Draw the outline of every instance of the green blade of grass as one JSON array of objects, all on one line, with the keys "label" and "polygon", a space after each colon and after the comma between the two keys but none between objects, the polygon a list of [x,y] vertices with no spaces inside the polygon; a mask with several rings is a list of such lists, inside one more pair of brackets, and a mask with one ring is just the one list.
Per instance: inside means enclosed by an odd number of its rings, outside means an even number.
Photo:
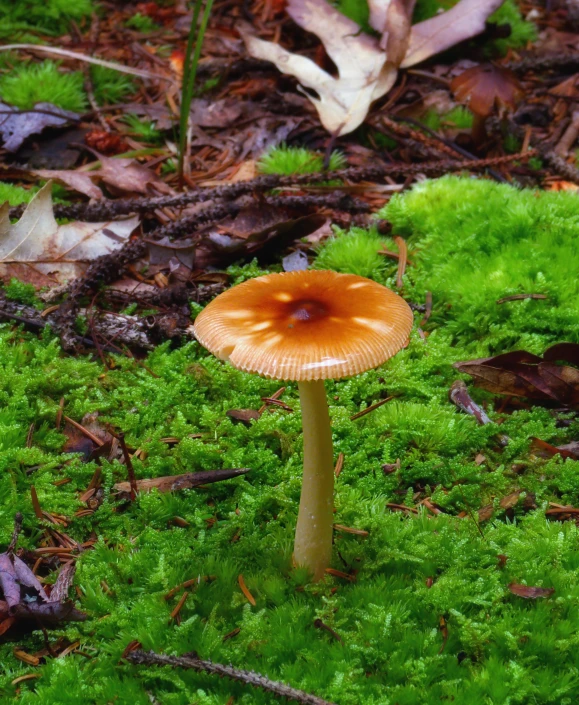
[{"label": "green blade of grass", "polygon": [[204,36],[214,0],[208,0],[205,6],[201,24],[197,32],[197,23],[201,8],[202,0],[196,0],[185,56],[180,114],[180,126],[178,172],[179,181],[182,185],[184,161],[187,143],[187,133],[191,102],[193,97],[196,73]]}]

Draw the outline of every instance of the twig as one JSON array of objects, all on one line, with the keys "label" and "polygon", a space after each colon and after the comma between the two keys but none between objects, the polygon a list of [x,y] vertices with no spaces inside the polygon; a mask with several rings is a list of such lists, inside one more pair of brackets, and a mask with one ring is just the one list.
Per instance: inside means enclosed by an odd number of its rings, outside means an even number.
[{"label": "twig", "polygon": [[[248,193],[258,193],[274,189],[309,184],[319,181],[331,181],[335,180],[357,182],[378,179],[391,175],[441,174],[468,170],[477,171],[507,164],[513,161],[523,161],[537,155],[536,150],[529,150],[525,155],[517,154],[487,159],[443,160],[412,164],[404,162],[376,164],[364,167],[349,167],[341,170],[288,176],[274,175],[260,176],[248,181],[209,188],[202,188],[174,196],[167,196],[152,198],[139,198],[109,201],[103,199],[97,204],[77,204],[70,206],[54,205],[54,217],[74,219],[78,218],[88,221],[100,221],[133,213],[143,213],[152,212],[159,208],[172,207],[182,207],[211,200],[223,200],[232,201]],[[21,217],[25,204],[10,209],[10,218]],[[339,185],[334,188],[339,191]]]},{"label": "twig", "polygon": [[531,70],[536,71],[541,69],[546,70],[571,66],[575,66],[579,65],[579,54],[575,53],[559,54],[544,56],[528,56],[518,61],[510,62],[506,64],[506,68],[517,73],[523,73]]},{"label": "twig", "polygon": [[38,52],[54,56],[71,59],[102,66],[119,72],[137,76],[144,78],[155,79],[175,83],[175,79],[168,75],[157,74],[149,71],[135,68],[85,55],[80,53],[56,47],[45,46],[32,44],[8,44],[0,47],[0,51],[15,50],[26,50],[33,53]]},{"label": "twig", "polygon": [[403,284],[403,275],[404,275],[407,263],[407,256],[408,252],[406,243],[404,239],[399,236],[395,236],[394,240],[398,247],[399,251],[398,264],[396,285],[398,289],[402,288]]},{"label": "twig", "polygon": [[125,440],[124,433],[120,433],[117,437],[120,443],[127,468],[127,472],[130,486],[130,497],[131,501],[135,501],[138,491],[136,476],[129,452]]},{"label": "twig", "polygon": [[19,535],[22,529],[23,516],[19,511],[15,515],[13,532],[10,543],[6,552],[11,555],[14,552]]},{"label": "twig", "polygon": [[195,670],[200,673],[208,673],[229,678],[235,681],[244,683],[289,700],[293,700],[303,705],[333,705],[333,704],[316,696],[272,680],[255,672],[236,668],[189,656],[183,657],[166,656],[152,651],[148,652],[137,650],[127,654],[126,659],[130,662],[137,665],[165,665]]}]

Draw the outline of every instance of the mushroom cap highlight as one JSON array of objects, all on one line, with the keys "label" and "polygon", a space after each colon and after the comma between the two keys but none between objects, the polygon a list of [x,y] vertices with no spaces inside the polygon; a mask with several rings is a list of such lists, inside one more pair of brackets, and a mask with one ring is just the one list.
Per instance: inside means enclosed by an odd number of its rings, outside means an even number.
[{"label": "mushroom cap highlight", "polygon": [[218,358],[228,361],[238,369],[278,380],[307,381],[348,377],[378,366],[394,355],[407,344],[413,321],[412,311],[404,299],[385,287],[360,276],[320,270],[308,270],[262,276],[249,280],[220,294],[196,317],[193,330],[198,341]]}]

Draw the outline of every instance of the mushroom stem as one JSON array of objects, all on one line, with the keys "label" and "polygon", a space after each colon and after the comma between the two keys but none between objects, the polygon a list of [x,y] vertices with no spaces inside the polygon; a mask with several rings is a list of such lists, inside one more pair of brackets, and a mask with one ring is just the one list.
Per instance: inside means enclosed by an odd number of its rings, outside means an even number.
[{"label": "mushroom stem", "polygon": [[332,438],[327,399],[323,380],[303,381],[298,383],[302,416],[304,447],[303,481],[294,547],[294,558],[296,565],[307,567],[312,574],[315,582],[321,579],[330,563],[332,547],[334,475]]}]

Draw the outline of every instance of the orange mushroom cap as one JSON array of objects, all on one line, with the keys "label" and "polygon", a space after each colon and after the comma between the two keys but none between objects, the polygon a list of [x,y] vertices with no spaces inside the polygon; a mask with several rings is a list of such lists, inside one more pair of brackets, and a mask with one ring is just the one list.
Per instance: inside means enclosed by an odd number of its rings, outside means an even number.
[{"label": "orange mushroom cap", "polygon": [[194,322],[194,332],[198,341],[218,358],[229,361],[238,369],[281,380],[307,381],[348,377],[378,366],[394,355],[407,344],[413,321],[412,311],[405,300],[387,288],[360,276],[317,270],[308,270],[262,276],[245,282],[219,295],[199,315]]}]

